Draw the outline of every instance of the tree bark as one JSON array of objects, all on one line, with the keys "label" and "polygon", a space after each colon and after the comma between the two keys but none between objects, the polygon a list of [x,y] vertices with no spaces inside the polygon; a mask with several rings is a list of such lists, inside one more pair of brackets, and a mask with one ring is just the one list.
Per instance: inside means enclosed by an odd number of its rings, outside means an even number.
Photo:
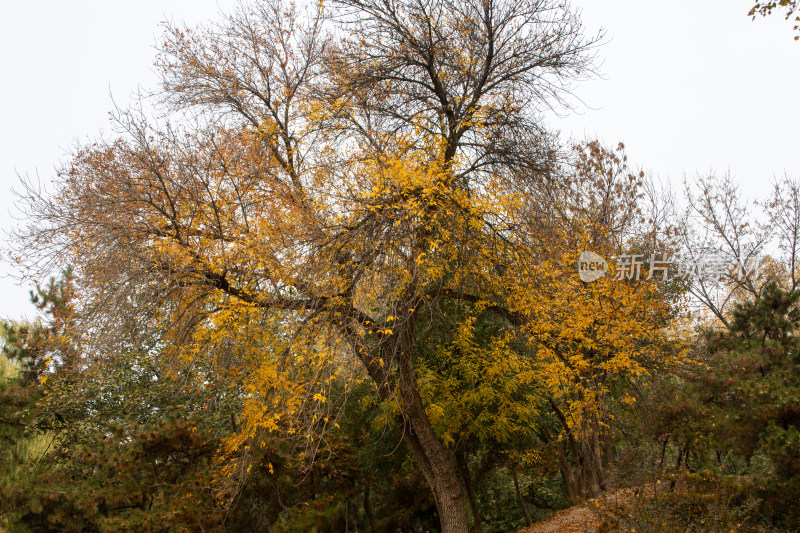
[{"label": "tree bark", "polygon": [[[682,460],[683,456],[683,449],[678,446],[678,451],[676,463],[675,468],[676,475],[680,470]],[[670,483],[669,490],[671,492],[674,490],[677,482],[677,477],[673,477]]]},{"label": "tree bark", "polygon": [[604,460],[600,440],[600,426],[599,421],[595,418],[593,422],[593,432],[592,437],[594,457],[595,461],[594,465],[596,470],[596,475],[598,479],[600,490],[603,491],[607,490],[607,486],[605,476],[606,468],[607,464]]},{"label": "tree bark", "polygon": [[543,435],[549,443],[553,446],[556,452],[559,468],[564,486],[567,493],[567,497],[571,504],[578,503],[580,496],[580,492],[575,475],[570,465],[563,447],[550,429],[546,427],[546,433]]},{"label": "tree bark", "polygon": [[532,519],[523,499],[518,478],[517,471],[517,466],[514,462],[510,468],[515,488],[516,496],[518,504],[523,513],[527,526],[531,526],[533,523]]},{"label": "tree bark", "polygon": [[602,452],[599,439],[599,424],[594,416],[591,421],[586,424],[585,435],[582,442],[583,454],[583,465],[586,471],[584,478],[588,480],[587,497],[595,497],[605,490],[605,483],[604,468],[602,456]]},{"label": "tree bark", "polygon": [[569,424],[564,414],[551,396],[548,400],[556,416],[562,425],[570,447],[574,469],[574,475],[576,476],[575,483],[578,498],[585,498],[587,494],[587,482],[584,465],[577,441]]},{"label": "tree bark", "polygon": [[376,531],[375,522],[370,499],[370,484],[368,480],[365,484],[364,495],[364,508],[366,516],[368,521],[369,529],[370,533],[375,533]]},{"label": "tree bark", "polygon": [[598,462],[591,436],[582,439],[581,451],[582,449],[582,467],[584,471],[583,477],[586,483],[585,492],[584,496],[588,498],[597,496],[601,491],[601,481],[598,466]]},{"label": "tree bark", "polygon": [[385,353],[384,360],[396,360],[398,367],[398,377],[397,388],[402,414],[398,419],[404,440],[432,491],[439,516],[443,533],[469,533],[467,509],[467,502],[458,471],[454,452],[443,445],[433,428],[424,407],[417,383],[414,362],[413,316],[404,327],[398,331],[395,343],[386,343],[385,348],[390,353]]},{"label": "tree bark", "polygon": [[483,533],[482,523],[472,482],[472,477],[470,471],[466,453],[462,450],[456,451],[456,458],[460,467],[471,509],[472,513],[475,533]]}]

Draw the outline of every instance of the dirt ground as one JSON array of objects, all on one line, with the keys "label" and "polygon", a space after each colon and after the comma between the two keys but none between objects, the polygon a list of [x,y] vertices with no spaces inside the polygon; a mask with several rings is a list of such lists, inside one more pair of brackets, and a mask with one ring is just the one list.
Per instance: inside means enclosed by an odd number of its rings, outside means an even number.
[{"label": "dirt ground", "polygon": [[578,505],[559,511],[546,520],[519,531],[518,533],[541,533],[552,532],[575,533],[596,533],[601,523],[601,519],[598,509],[626,505],[634,496],[632,489],[622,489],[603,496],[595,500],[591,500],[584,504]]},{"label": "dirt ground", "polygon": [[530,527],[520,531],[519,533],[537,533],[554,532],[577,533],[596,533],[600,523],[600,519],[596,513],[585,505],[568,508],[558,512],[545,521],[537,523]]}]

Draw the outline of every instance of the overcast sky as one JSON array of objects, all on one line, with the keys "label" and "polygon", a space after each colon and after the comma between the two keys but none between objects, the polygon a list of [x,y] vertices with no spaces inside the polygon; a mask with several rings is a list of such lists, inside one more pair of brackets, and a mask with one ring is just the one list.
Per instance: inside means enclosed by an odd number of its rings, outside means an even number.
[{"label": "overcast sky", "polygon": [[[746,16],[751,0],[677,0],[670,2],[646,2],[639,0],[577,0],[572,3],[581,9],[589,34],[604,27],[606,38],[597,51],[603,77],[576,86],[577,109],[565,117],[550,117],[551,125],[576,138],[598,138],[609,146],[624,141],[632,162],[647,171],[679,185],[684,178],[715,171],[732,173],[750,196],[762,195],[773,176],[787,174],[800,178],[800,107],[796,96],[800,87],[800,42],[792,41],[792,25],[778,16],[752,21]],[[151,67],[161,20],[183,21],[192,24],[212,19],[235,4],[230,0],[142,0],[135,2],[73,0],[69,2],[50,0],[6,3],[0,25],[0,49],[3,55],[3,75],[0,91],[2,125],[0,143],[0,223],[7,228],[15,222],[7,215],[15,203],[10,191],[21,173],[47,180],[66,153],[77,143],[108,129],[108,112],[112,107],[111,97],[124,108],[138,86],[153,87],[156,78]],[[7,278],[0,278],[0,316],[18,317],[31,314],[26,289]],[[6,274],[11,266],[3,261],[2,270]]]}]

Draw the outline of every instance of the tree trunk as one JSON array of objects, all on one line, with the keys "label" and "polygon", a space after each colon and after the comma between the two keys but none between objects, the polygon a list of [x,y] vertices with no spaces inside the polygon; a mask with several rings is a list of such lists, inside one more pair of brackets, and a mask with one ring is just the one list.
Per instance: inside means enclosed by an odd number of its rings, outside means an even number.
[{"label": "tree trunk", "polygon": [[585,435],[582,441],[582,451],[583,465],[586,471],[584,477],[588,481],[586,498],[596,497],[605,490],[604,468],[602,458],[602,453],[599,438],[599,425],[595,417],[590,422],[586,423],[584,431]]},{"label": "tree trunk", "polygon": [[602,447],[600,441],[600,426],[599,421],[595,418],[593,422],[593,432],[592,439],[596,473],[599,483],[600,490],[603,491],[607,490],[607,486],[605,477],[606,463],[603,459]]},{"label": "tree trunk", "polygon": [[458,471],[454,452],[443,445],[433,428],[424,407],[417,384],[414,361],[413,317],[406,326],[398,331],[396,342],[384,347],[392,351],[385,354],[384,360],[396,360],[399,372],[397,386],[402,415],[398,419],[403,438],[433,493],[443,533],[469,533],[467,507],[467,502]]},{"label": "tree trunk", "polygon": [[[675,468],[675,474],[679,473],[681,465],[683,454],[683,449],[678,446],[678,451],[676,463]],[[670,482],[669,491],[672,492],[675,488],[677,480],[677,477],[673,477],[672,481]]]},{"label": "tree trunk", "polygon": [[583,477],[586,483],[585,493],[584,496],[590,498],[597,496],[601,491],[601,481],[598,469],[598,463],[591,436],[583,439],[581,444],[582,456],[582,467],[584,471]]},{"label": "tree trunk", "polygon": [[581,489],[578,484],[572,469],[567,460],[563,449],[559,443],[556,443],[557,453],[558,451],[559,467],[570,504],[575,505],[581,500]]},{"label": "tree trunk", "polygon": [[527,526],[531,526],[533,523],[532,519],[522,496],[519,482],[517,472],[517,466],[514,462],[510,468],[515,489],[517,501],[519,506],[523,513]]},{"label": "tree trunk", "polygon": [[585,470],[580,451],[579,452],[578,443],[568,422],[565,415],[557,405],[552,397],[549,397],[548,400],[554,412],[561,423],[572,453],[573,469],[574,475],[576,476],[575,483],[578,498],[585,498],[587,494],[587,480],[585,475]]},{"label": "tree trunk", "polygon": [[556,451],[558,461],[559,469],[569,502],[574,505],[580,501],[580,490],[575,475],[567,458],[567,456],[563,448],[562,443],[557,440],[551,431],[547,428],[547,437]]},{"label": "tree trunk", "polygon": [[421,398],[416,390],[410,391],[411,387],[404,387],[401,382],[400,389],[408,389],[401,392],[401,400],[404,404],[403,412],[405,416],[403,432],[403,438],[433,493],[442,528],[442,533],[468,533],[467,509],[466,500],[456,466],[454,454],[442,444],[432,427],[423,406]]},{"label": "tree trunk", "polygon": [[473,517],[474,529],[475,533],[483,533],[482,522],[477,504],[477,500],[474,491],[467,456],[463,450],[456,451],[456,458],[461,469],[462,474]]},{"label": "tree trunk", "polygon": [[371,504],[370,497],[370,484],[368,480],[365,484],[364,495],[364,508],[366,517],[368,522],[369,528],[370,533],[375,533],[376,530],[374,517]]},{"label": "tree trunk", "polygon": [[344,518],[345,526],[345,533],[349,533],[349,527],[350,523],[349,510],[350,505],[349,494],[348,495],[346,491],[345,500]]}]

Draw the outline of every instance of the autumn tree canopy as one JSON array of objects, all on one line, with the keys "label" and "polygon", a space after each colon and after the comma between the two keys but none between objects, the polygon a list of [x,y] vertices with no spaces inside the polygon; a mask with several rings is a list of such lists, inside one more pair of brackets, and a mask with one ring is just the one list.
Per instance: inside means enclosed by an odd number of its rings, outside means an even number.
[{"label": "autumn tree canopy", "polygon": [[[564,152],[542,124],[539,112],[567,97],[571,82],[591,73],[594,38],[586,37],[574,10],[553,0],[430,1],[339,0],[303,7],[276,1],[247,4],[221,23],[198,28],[168,27],[158,61],[163,81],[155,117],[136,111],[117,111],[118,136],[80,147],[56,180],[52,196],[27,191],[34,222],[19,235],[29,267],[45,270],[55,264],[74,264],[95,353],[138,331],[142,323],[161,324],[167,331],[160,354],[180,360],[213,360],[223,343],[240,364],[245,395],[241,427],[226,445],[230,477],[246,470],[241,463],[266,434],[281,435],[307,461],[325,446],[325,430],[338,426],[341,405],[351,387],[366,378],[394,421],[432,492],[444,532],[468,531],[467,501],[451,444],[460,427],[441,423],[442,409],[460,409],[456,392],[441,399],[420,383],[420,369],[436,368],[434,356],[476,369],[495,365],[495,371],[518,376],[515,402],[526,401],[525,387],[541,386],[562,420],[556,431],[582,440],[600,465],[599,439],[609,418],[600,406],[611,394],[613,380],[639,377],[661,364],[662,332],[669,323],[675,298],[654,285],[602,281],[588,288],[574,274],[576,255],[586,247],[610,256],[631,243],[638,219],[639,176],[627,172],[623,158],[593,145],[577,156]],[[458,335],[436,352],[423,350],[420,326],[436,315]],[[497,325],[475,334],[489,316]]]}]

